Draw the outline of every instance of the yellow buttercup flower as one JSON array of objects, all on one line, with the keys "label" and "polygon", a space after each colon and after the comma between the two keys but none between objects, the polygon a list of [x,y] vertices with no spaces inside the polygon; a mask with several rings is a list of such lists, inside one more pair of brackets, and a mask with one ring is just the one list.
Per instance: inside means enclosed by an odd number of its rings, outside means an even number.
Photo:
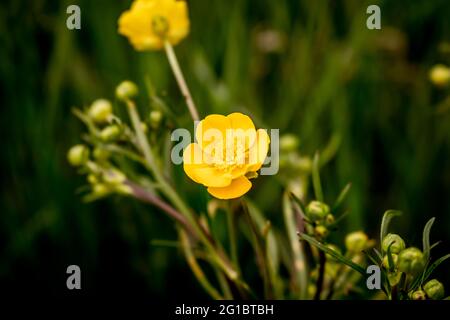
[{"label": "yellow buttercup flower", "polygon": [[139,51],[152,50],[158,50],[164,48],[164,41],[168,41],[170,44],[175,45],[188,35],[190,26],[186,1],[172,0],[136,0],[132,5],[130,10],[123,13],[119,19],[119,33],[127,37],[135,49]]},{"label": "yellow buttercup flower", "polygon": [[252,185],[249,178],[257,176],[256,172],[260,169],[267,155],[270,141],[267,131],[260,129],[256,130],[252,120],[247,116],[240,113],[233,113],[227,116],[219,115],[209,115],[199,123],[196,129],[196,134],[197,143],[190,143],[183,152],[184,171],[192,180],[207,187],[208,192],[213,196],[220,199],[231,199],[240,197],[249,191]]}]

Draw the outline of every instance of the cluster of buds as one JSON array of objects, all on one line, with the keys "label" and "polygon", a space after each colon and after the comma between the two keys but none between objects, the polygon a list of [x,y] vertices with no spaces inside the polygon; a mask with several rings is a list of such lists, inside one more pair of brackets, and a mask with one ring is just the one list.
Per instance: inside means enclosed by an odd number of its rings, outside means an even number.
[{"label": "cluster of buds", "polygon": [[[390,274],[398,276],[400,272],[414,276],[421,272],[425,266],[425,261],[423,253],[418,249],[414,247],[406,248],[404,240],[397,234],[389,233],[384,238],[382,244],[382,250],[384,255],[383,260],[383,266],[388,270]],[[388,256],[388,250],[391,256],[391,257]]]},{"label": "cluster of buds", "polygon": [[279,163],[280,171],[278,176],[287,186],[289,190],[299,198],[304,198],[307,193],[308,178],[312,170],[312,162],[311,158],[300,154],[299,150],[300,142],[298,136],[291,134],[283,134],[279,140],[279,146],[280,152]]},{"label": "cluster of buds", "polygon": [[335,220],[332,214],[328,205],[322,202],[318,201],[311,201],[306,208],[306,215],[308,219],[311,223],[314,228],[314,234],[318,239],[322,240],[326,238],[329,234],[329,227],[334,224]]},{"label": "cluster of buds", "polygon": [[424,300],[428,299],[435,300],[440,300],[444,298],[445,296],[445,292],[444,287],[442,283],[435,279],[432,279],[423,285],[421,289],[415,291],[410,294],[410,298],[413,300]]},{"label": "cluster of buds", "polygon": [[[134,140],[130,135],[131,129],[119,119],[113,112],[113,105],[108,99],[98,99],[91,104],[85,111],[77,111],[81,120],[89,127],[90,136],[88,140],[93,145],[92,150],[86,144],[78,144],[72,147],[68,152],[67,157],[68,161],[72,166],[79,167],[81,172],[87,175],[87,180],[90,186],[91,192],[87,197],[88,200],[100,198],[113,193],[126,194],[130,194],[131,190],[126,183],[126,175],[113,166],[111,159],[111,153],[107,147],[113,144],[126,145]],[[116,96],[119,101],[126,102],[138,95],[138,87],[132,81],[124,81],[116,87]],[[141,124],[143,133],[148,132],[148,126],[155,130],[161,123],[163,117],[161,111],[153,110],[150,113],[147,121]]]}]

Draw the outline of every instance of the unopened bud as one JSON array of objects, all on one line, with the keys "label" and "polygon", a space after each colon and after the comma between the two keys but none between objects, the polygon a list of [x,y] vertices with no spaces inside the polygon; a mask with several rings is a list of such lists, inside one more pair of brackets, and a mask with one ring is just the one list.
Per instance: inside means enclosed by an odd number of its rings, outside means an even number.
[{"label": "unopened bud", "polygon": [[365,249],[367,246],[369,241],[368,237],[364,232],[360,231],[356,231],[351,233],[346,236],[345,241],[345,245],[348,251],[356,253],[358,253]]},{"label": "unopened bud", "polygon": [[123,183],[124,181],[125,183],[126,178],[125,174],[124,174],[120,171],[116,169],[111,169],[106,172],[105,172],[103,176],[103,180],[108,184],[118,185]]},{"label": "unopened bud", "polygon": [[132,82],[127,80],[120,83],[116,88],[116,96],[119,100],[124,101],[135,97],[138,93],[138,89],[135,83]]},{"label": "unopened bud", "polygon": [[298,137],[292,134],[286,134],[282,136],[281,137],[279,143],[281,152],[289,152],[297,150],[297,149],[299,145],[299,141]]},{"label": "unopened bud", "polygon": [[93,189],[93,194],[97,197],[101,197],[106,195],[109,194],[111,190],[110,189],[108,186],[102,183],[98,183],[94,185],[93,184],[92,191]]},{"label": "unopened bud", "polygon": [[391,254],[393,264],[392,267],[389,263],[389,260],[388,255],[386,255],[383,257],[383,261],[382,263],[385,268],[389,270],[390,269],[395,268],[398,262],[398,255],[396,254]]},{"label": "unopened bud", "polygon": [[112,107],[111,102],[105,99],[99,99],[95,101],[94,101],[91,106],[88,112],[89,115],[94,122],[99,123],[106,123],[112,114]]},{"label": "unopened bud", "polygon": [[93,185],[99,183],[98,177],[97,176],[93,174],[89,174],[87,177],[88,182]]},{"label": "unopened bud", "polygon": [[152,128],[158,128],[160,124],[163,117],[163,115],[161,111],[157,110],[152,110],[149,115],[149,121]]},{"label": "unopened bud", "polygon": [[110,156],[110,152],[102,148],[95,148],[93,152],[93,157],[98,161],[103,162],[101,161],[106,161],[109,157]]},{"label": "unopened bud", "polygon": [[450,68],[446,67],[445,65],[439,64],[438,64],[431,69],[430,74],[430,80],[437,86],[444,86],[450,82]]},{"label": "unopened bud", "polygon": [[84,145],[79,144],[72,147],[69,151],[67,155],[68,160],[71,165],[76,166],[80,166],[84,164],[88,161],[89,157],[89,149]]},{"label": "unopened bud", "polygon": [[317,237],[322,238],[323,238],[327,237],[329,233],[328,229],[324,226],[323,225],[319,225],[315,227],[314,231]]},{"label": "unopened bud", "polygon": [[429,281],[423,286],[423,289],[428,297],[431,299],[435,300],[439,300],[443,299],[445,294],[444,287],[442,283],[435,279],[433,279]]},{"label": "unopened bud", "polygon": [[107,142],[113,141],[117,139],[120,136],[121,132],[120,128],[116,125],[112,125],[104,128],[100,133],[100,137],[102,141]]},{"label": "unopened bud", "polygon": [[311,201],[308,205],[306,209],[306,213],[308,217],[309,218],[313,221],[318,221],[324,219],[330,212],[329,206],[319,201]]},{"label": "unopened bud", "polygon": [[403,250],[405,249],[405,243],[401,237],[399,235],[390,233],[384,237],[382,244],[382,248],[384,252],[387,252],[390,245],[390,252],[398,254],[399,253]]},{"label": "unopened bud", "polygon": [[412,300],[426,300],[426,294],[425,292],[421,290],[416,290],[418,291],[414,291],[410,296]]},{"label": "unopened bud", "polygon": [[418,248],[410,247],[400,252],[398,256],[398,267],[399,271],[409,274],[414,275],[418,273],[424,269],[425,263],[423,254]]}]

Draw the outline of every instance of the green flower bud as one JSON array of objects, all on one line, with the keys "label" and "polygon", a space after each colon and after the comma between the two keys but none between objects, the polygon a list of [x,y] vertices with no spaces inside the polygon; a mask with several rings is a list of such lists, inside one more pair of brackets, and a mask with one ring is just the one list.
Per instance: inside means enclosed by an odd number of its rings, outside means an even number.
[{"label": "green flower bud", "polygon": [[320,238],[325,238],[329,233],[328,229],[326,227],[322,225],[319,225],[315,227],[314,231],[316,236]]},{"label": "green flower bud", "polygon": [[103,178],[104,182],[108,184],[117,185],[122,184],[124,181],[125,183],[126,178],[125,174],[120,171],[116,169],[111,169],[104,173]]},{"label": "green flower bud", "polygon": [[423,254],[418,248],[410,247],[400,252],[398,256],[398,267],[399,271],[409,274],[414,275],[422,271],[425,265]]},{"label": "green flower bud", "polygon": [[387,274],[388,280],[391,286],[397,285],[400,282],[402,273],[400,272],[388,272]]},{"label": "green flower bud", "polygon": [[93,157],[98,161],[105,161],[109,158],[110,154],[110,152],[104,149],[100,148],[95,148],[93,152]]},{"label": "green flower bud", "polygon": [[72,147],[69,151],[67,155],[67,158],[69,162],[72,166],[80,166],[84,164],[88,161],[89,157],[89,149],[84,145],[79,144]]},{"label": "green flower bud", "polygon": [[121,133],[121,129],[116,125],[112,125],[104,128],[100,133],[100,137],[102,141],[107,142],[113,141],[117,139],[120,135]]},{"label": "green flower bud", "polygon": [[334,223],[335,221],[335,219],[333,215],[332,214],[328,214],[325,218],[325,221],[327,225],[330,225]]},{"label": "green flower bud", "polygon": [[319,201],[311,201],[308,205],[306,209],[306,213],[309,218],[313,221],[316,221],[324,219],[330,212],[329,206]]},{"label": "green flower bud", "polygon": [[93,185],[99,183],[98,177],[97,176],[93,174],[89,174],[87,177],[88,182]]},{"label": "green flower bud", "polygon": [[102,183],[98,183],[92,186],[92,188],[93,193],[96,197],[100,197],[108,195],[111,191],[109,187],[106,185]]},{"label": "green flower bud", "polygon": [[390,266],[389,261],[388,255],[385,255],[383,258],[383,260],[382,265],[387,269],[395,268],[398,262],[398,255],[393,253],[391,254],[393,262],[393,266]]},{"label": "green flower bud", "polygon": [[437,86],[442,87],[449,83],[450,81],[450,68],[446,67],[445,65],[439,64],[435,66],[430,70],[430,72],[429,77],[433,84]]},{"label": "green flower bud", "polygon": [[418,291],[414,291],[411,295],[410,293],[410,298],[413,300],[426,300],[426,296],[425,292],[421,290],[416,290]]},{"label": "green flower bud", "polygon": [[129,186],[124,184],[120,184],[120,185],[115,186],[115,188],[114,188],[117,193],[125,195],[129,195],[133,193],[132,188]]},{"label": "green flower bud", "polygon": [[150,112],[149,117],[149,121],[152,128],[158,128],[162,120],[163,116],[162,112],[158,110],[154,110]]},{"label": "green flower bud", "polygon": [[141,124],[141,128],[145,135],[148,131],[148,127],[146,123],[142,122]]},{"label": "green flower bud", "polygon": [[299,141],[298,137],[292,134],[284,134],[280,139],[279,144],[281,152],[289,152],[297,150],[297,149],[299,145]]},{"label": "green flower bud", "polygon": [[351,233],[346,236],[345,241],[345,245],[348,251],[351,252],[358,253],[365,249],[367,246],[369,242],[368,236],[363,232],[361,231],[357,231]]},{"label": "green flower bud", "polygon": [[398,254],[399,253],[403,250],[405,249],[405,244],[402,238],[398,235],[389,233],[384,237],[382,245],[383,252],[387,252],[390,245],[390,252]]},{"label": "green flower bud", "polygon": [[94,122],[99,123],[106,123],[112,114],[112,106],[110,102],[108,100],[104,99],[99,99],[95,101],[94,101],[91,106],[88,112],[88,114]]},{"label": "green flower bud", "polygon": [[423,286],[423,289],[428,297],[431,299],[436,300],[440,300],[444,298],[445,294],[444,287],[442,283],[435,279],[433,279],[429,281]]},{"label": "green flower bud", "polygon": [[135,97],[138,93],[138,89],[135,83],[132,82],[127,80],[120,83],[116,88],[116,96],[119,100],[124,101]]}]

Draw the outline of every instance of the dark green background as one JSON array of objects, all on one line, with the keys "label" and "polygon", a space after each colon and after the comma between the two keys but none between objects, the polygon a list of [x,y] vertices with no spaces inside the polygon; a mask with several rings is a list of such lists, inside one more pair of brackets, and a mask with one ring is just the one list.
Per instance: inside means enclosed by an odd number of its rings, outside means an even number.
[{"label": "dark green background", "polygon": [[[361,228],[376,238],[382,213],[389,208],[401,209],[405,215],[392,225],[409,243],[420,247],[423,224],[432,216],[438,217],[432,232],[432,241],[443,240],[435,255],[449,251],[450,209],[450,107],[438,114],[439,103],[446,98],[445,91],[434,88],[428,80],[428,70],[436,63],[450,63],[450,54],[440,54],[439,44],[450,41],[450,2],[446,0],[389,1],[261,0],[193,0],[189,2],[192,27],[190,36],[175,48],[202,115],[240,111],[251,114],[259,127],[280,128],[281,133],[295,133],[301,138],[301,151],[306,155],[323,148],[334,133],[341,137],[341,148],[322,173],[326,199],[332,201],[347,182],[354,183],[348,202],[351,214],[342,224],[338,235]],[[159,212],[126,199],[116,198],[85,205],[76,191],[85,182],[66,162],[66,151],[72,144],[77,143],[84,128],[71,114],[71,107],[87,105],[98,97],[113,98],[114,87],[122,80],[131,79],[142,86],[147,75],[173,110],[183,115],[187,126],[189,118],[172,76],[163,52],[137,53],[117,31],[117,17],[130,5],[130,1],[76,1],[17,0],[0,3],[0,45],[1,149],[0,166],[2,170],[0,208],[0,287],[18,293],[65,294],[65,268],[73,263],[81,266],[83,292],[91,294],[146,294],[159,299],[204,296],[177,249],[151,246],[150,241],[156,239],[177,239],[172,222]],[[273,177],[261,177],[249,195],[263,208],[270,219],[279,221],[281,187]],[[266,53],[257,48],[257,33],[265,29],[277,30],[286,40],[281,52]],[[382,8],[382,30],[368,31],[365,24],[367,5],[376,3]],[[82,11],[82,31],[69,31],[65,26],[68,4],[78,4]],[[439,276],[449,285],[448,264],[439,267]]]}]

